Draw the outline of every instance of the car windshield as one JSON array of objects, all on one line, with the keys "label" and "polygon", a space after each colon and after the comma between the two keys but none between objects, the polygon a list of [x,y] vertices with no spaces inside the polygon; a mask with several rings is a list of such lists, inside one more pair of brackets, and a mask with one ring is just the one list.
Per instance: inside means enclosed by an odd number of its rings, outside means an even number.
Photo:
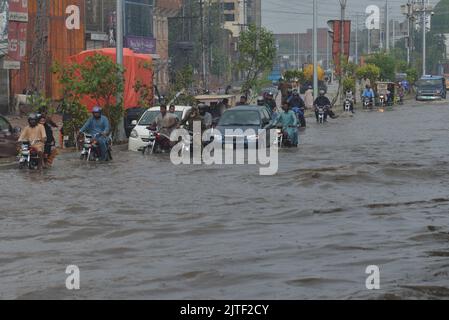
[{"label": "car windshield", "polygon": [[417,80],[416,86],[422,88],[437,88],[442,86],[442,80],[440,79],[422,79],[418,81]]},{"label": "car windshield", "polygon": [[[157,116],[161,113],[160,112],[159,110],[150,110],[152,111],[147,111],[142,117],[138,125],[143,126],[148,126],[152,124]],[[175,111],[175,114],[180,121],[182,118],[183,112],[181,111]]]},{"label": "car windshield", "polygon": [[252,111],[240,110],[238,111],[230,110],[225,112],[221,118],[219,122],[219,126],[245,126],[260,125],[260,117],[258,111]]}]

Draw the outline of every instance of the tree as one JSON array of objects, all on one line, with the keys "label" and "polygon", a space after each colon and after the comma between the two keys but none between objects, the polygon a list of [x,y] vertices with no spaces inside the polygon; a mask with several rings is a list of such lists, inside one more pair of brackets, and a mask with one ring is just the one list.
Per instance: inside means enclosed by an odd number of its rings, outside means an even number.
[{"label": "tree", "polygon": [[380,73],[379,78],[384,81],[394,81],[395,79],[395,68],[396,64],[395,59],[391,55],[384,53],[377,53],[368,57],[366,60],[367,63],[375,65],[380,69]]},{"label": "tree", "polygon": [[116,97],[119,91],[123,91],[123,81],[121,81],[124,71],[122,67],[117,64],[108,57],[100,54],[96,54],[85,59],[82,64],[73,63],[68,65],[55,65],[52,71],[59,74],[59,81],[63,88],[63,108],[68,113],[73,116],[71,127],[75,131],[79,128],[79,124],[85,120],[85,116],[87,112],[85,106],[81,105],[82,96],[88,96],[95,100],[97,105],[101,106],[105,115],[110,121],[112,135],[116,136],[120,122],[123,116],[123,104],[116,103]]},{"label": "tree", "polygon": [[250,25],[248,29],[240,34],[240,37],[238,45],[239,51],[239,59],[236,65],[237,70],[244,73],[244,83],[242,88],[243,92],[248,93],[251,89],[256,88],[261,75],[268,71],[272,70],[276,53],[275,39],[273,34],[265,28],[263,27],[259,29],[254,25]]},{"label": "tree", "polygon": [[373,83],[379,79],[380,75],[380,68],[373,64],[367,64],[365,65],[360,67],[356,70],[356,74],[357,78],[361,79],[365,77],[369,79],[371,83]]},{"label": "tree", "polygon": [[124,111],[123,104],[116,103],[116,97],[118,93],[123,90],[123,81],[121,81],[124,72],[123,68],[108,57],[100,54],[96,54],[87,58],[82,64],[78,65],[78,69],[80,73],[81,80],[80,85],[80,93],[84,94],[89,96],[97,102],[97,105],[102,106],[104,114],[109,119],[113,136],[117,135],[119,123],[123,116]]}]

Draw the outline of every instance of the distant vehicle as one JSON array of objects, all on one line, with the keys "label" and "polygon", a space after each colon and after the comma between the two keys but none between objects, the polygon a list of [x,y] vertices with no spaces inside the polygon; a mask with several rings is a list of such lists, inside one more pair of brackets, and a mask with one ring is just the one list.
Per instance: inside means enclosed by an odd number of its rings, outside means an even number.
[{"label": "distant vehicle", "polygon": [[423,101],[430,100],[435,100],[446,99],[446,79],[442,76],[422,76],[416,83],[416,101],[425,100]]},{"label": "distant vehicle", "polygon": [[139,120],[142,115],[147,109],[148,108],[137,107],[133,107],[135,108],[130,108],[125,110],[125,115],[124,119],[125,119],[124,123],[125,127],[125,133],[128,139],[131,133],[131,132],[134,127],[134,125],[132,124],[134,120]]},{"label": "distant vehicle", "polygon": [[10,157],[17,156],[17,142],[20,132],[20,128],[13,128],[8,120],[4,117],[0,115],[0,158],[5,157]]},{"label": "distant vehicle", "polygon": [[[144,112],[138,121],[135,120],[131,122],[134,127],[131,132],[129,139],[128,150],[133,151],[138,151],[147,146],[150,141],[150,131],[146,128],[151,125],[155,119],[160,113],[160,109],[156,107],[155,108],[151,108]],[[185,117],[187,113],[191,108],[190,106],[175,106],[175,114],[180,121]]]},{"label": "distant vehicle", "polygon": [[[215,141],[221,142],[224,147],[228,143],[232,144],[234,148],[238,146],[246,148],[249,146],[253,145],[257,148],[259,145],[259,141],[258,130],[266,127],[271,122],[271,118],[266,108],[258,106],[249,105],[247,106],[239,106],[225,111],[218,124],[214,131],[215,132],[214,137]],[[226,130],[240,130],[244,133],[246,130],[250,129],[254,130],[255,134],[249,136],[241,134],[226,135]],[[270,141],[267,133],[267,142]]]}]

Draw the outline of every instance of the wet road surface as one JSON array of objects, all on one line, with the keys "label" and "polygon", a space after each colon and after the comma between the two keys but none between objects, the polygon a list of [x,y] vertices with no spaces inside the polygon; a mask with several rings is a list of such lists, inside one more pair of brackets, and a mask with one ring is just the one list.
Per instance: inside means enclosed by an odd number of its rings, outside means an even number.
[{"label": "wet road surface", "polygon": [[[116,150],[114,162],[106,164],[81,164],[76,155],[65,155],[55,162],[55,167],[45,173],[0,169],[0,299],[90,298],[164,299],[342,299],[449,298],[449,172],[448,129],[449,107],[444,103],[399,107],[387,112],[357,112],[354,117],[343,116],[321,127],[312,122],[300,138],[302,145],[296,150],[280,150],[278,175],[261,177],[257,166],[172,166],[167,155],[143,157],[139,154]],[[77,265],[81,272],[81,291],[68,291],[65,287],[67,265]],[[377,265],[380,269],[380,290],[366,290],[367,265]]]}]

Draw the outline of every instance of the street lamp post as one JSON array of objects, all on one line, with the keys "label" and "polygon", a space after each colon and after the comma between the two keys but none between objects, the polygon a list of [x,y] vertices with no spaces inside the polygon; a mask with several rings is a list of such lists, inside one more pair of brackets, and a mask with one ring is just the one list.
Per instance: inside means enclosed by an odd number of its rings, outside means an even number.
[{"label": "street lamp post", "polygon": [[340,100],[343,101],[343,73],[342,66],[345,53],[344,50],[344,29],[345,11],[347,4],[347,0],[339,0],[341,8],[341,13],[340,34],[341,41],[340,46],[340,58],[339,56],[340,62],[340,81],[339,85],[340,89],[339,91],[340,96]]},{"label": "street lamp post", "polygon": [[318,50],[317,39],[317,0],[314,0],[313,3],[313,66],[313,83],[314,97],[318,97],[318,57],[317,48]]},{"label": "street lamp post", "polygon": [[426,73],[426,9],[425,0],[422,0],[422,31],[423,35],[422,50],[422,57],[423,55],[422,62],[422,71],[424,76]]}]

